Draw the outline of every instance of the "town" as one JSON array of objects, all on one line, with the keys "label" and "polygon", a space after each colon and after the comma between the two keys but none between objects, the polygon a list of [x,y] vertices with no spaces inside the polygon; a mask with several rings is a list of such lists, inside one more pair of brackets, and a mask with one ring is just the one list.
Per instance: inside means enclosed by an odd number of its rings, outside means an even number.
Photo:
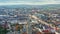
[{"label": "town", "polygon": [[60,11],[58,7],[58,9],[52,9],[48,8],[50,9],[37,8],[32,7],[34,8],[28,8],[24,7],[26,8],[23,7],[21,8],[0,8],[0,34],[59,34],[60,32],[60,12],[57,12],[57,10]]}]

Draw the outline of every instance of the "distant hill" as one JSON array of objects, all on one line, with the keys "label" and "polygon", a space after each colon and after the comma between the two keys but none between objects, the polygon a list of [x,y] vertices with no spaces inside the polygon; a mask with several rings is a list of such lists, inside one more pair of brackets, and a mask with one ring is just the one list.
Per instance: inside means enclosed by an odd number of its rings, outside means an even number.
[{"label": "distant hill", "polygon": [[33,8],[31,7],[36,8],[60,8],[60,4],[49,4],[47,5],[6,5],[0,6],[0,8]]},{"label": "distant hill", "polygon": [[[8,8],[6,9],[13,8],[36,8],[43,9],[44,11],[50,10],[51,11],[47,11],[50,12],[56,11],[57,13],[57,11],[60,12],[60,6],[60,4],[50,4],[46,5],[6,5],[0,6],[0,9],[3,8]],[[7,13],[5,12],[0,10],[0,16],[2,13],[3,15]],[[51,10],[49,9],[59,9],[59,10]]]}]

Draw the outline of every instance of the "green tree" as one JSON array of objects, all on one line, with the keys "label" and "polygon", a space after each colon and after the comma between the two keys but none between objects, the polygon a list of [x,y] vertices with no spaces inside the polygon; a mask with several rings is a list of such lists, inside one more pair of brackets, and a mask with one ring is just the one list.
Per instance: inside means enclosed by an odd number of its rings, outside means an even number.
[{"label": "green tree", "polygon": [[9,31],[7,29],[0,26],[0,34],[5,34]]}]

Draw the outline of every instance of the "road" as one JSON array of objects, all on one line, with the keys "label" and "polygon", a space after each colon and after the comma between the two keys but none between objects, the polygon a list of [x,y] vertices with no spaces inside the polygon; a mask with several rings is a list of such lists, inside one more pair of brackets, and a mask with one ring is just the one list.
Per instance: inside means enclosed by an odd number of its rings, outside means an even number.
[{"label": "road", "polygon": [[[56,28],[54,27],[50,24],[49,24],[46,22],[40,19],[33,15],[29,15],[31,19],[32,18],[33,18],[37,20],[38,21],[40,21],[38,22],[44,24],[53,28]],[[57,31],[56,34],[59,34]]]},{"label": "road", "polygon": [[15,32],[9,32],[6,34],[21,34],[17,31],[13,31]]},{"label": "road", "polygon": [[[32,18],[33,18],[37,20],[38,21],[40,21],[38,22],[44,24],[53,28],[56,28],[46,22],[40,19],[33,15],[29,15],[31,19]],[[15,31],[13,32],[8,32],[7,34],[21,34],[19,32]],[[57,31],[56,34],[59,34]],[[29,30],[29,32],[30,32],[30,31]],[[15,32],[16,32],[17,33],[15,33]]]}]

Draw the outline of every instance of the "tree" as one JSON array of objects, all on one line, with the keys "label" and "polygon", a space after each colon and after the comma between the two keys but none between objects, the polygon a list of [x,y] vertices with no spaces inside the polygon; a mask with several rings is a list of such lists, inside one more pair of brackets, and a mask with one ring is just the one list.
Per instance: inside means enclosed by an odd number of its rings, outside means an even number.
[{"label": "tree", "polygon": [[0,26],[0,34],[5,34],[9,31],[8,30]]}]

